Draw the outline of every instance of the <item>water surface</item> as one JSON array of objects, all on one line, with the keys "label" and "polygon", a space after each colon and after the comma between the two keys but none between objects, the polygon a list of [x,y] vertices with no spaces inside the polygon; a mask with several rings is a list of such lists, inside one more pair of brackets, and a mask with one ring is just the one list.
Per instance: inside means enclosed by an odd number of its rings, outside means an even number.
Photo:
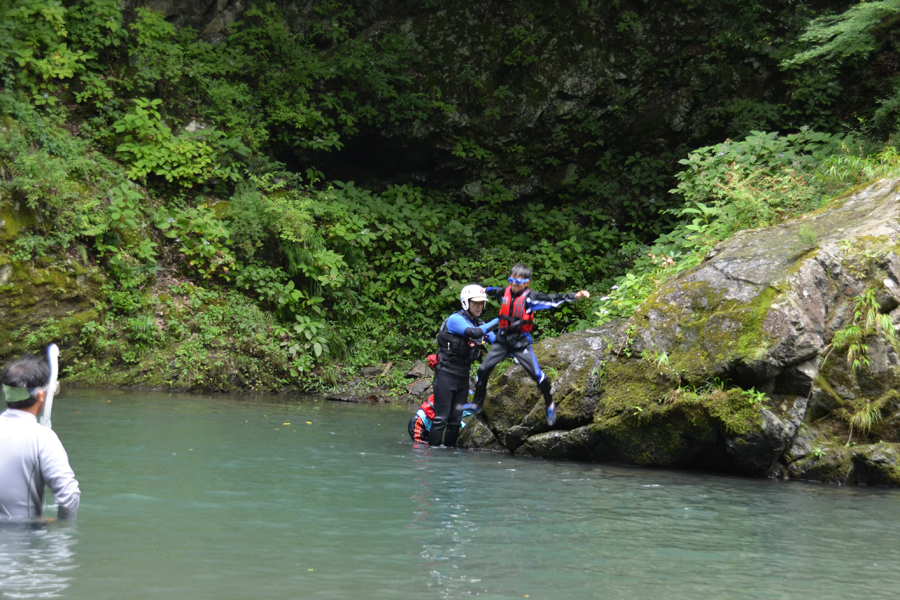
[{"label": "water surface", "polygon": [[848,488],[516,458],[510,455],[413,447],[406,433],[408,408],[229,396],[201,397],[187,395],[70,390],[54,404],[54,426],[67,449],[83,492],[78,524],[0,527],[0,595],[11,598],[136,599],[440,598],[533,598],[685,599],[708,598],[896,598],[900,582],[900,491]]}]

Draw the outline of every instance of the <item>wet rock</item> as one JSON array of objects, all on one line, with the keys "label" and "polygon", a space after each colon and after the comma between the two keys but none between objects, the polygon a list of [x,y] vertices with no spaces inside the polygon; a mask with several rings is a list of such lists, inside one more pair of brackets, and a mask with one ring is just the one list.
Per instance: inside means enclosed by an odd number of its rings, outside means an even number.
[{"label": "wet rock", "polygon": [[461,430],[457,445],[460,447],[470,449],[479,449],[495,451],[505,451],[506,449],[496,438],[492,432],[482,420],[476,416],[469,420],[467,425]]},{"label": "wet rock", "polygon": [[796,431],[796,426],[784,422],[767,409],[760,410],[762,420],[761,427],[752,429],[747,433],[726,439],[726,446],[737,468],[749,474],[764,474],[786,450]]},{"label": "wet rock", "polygon": [[855,448],[851,455],[851,459],[853,467],[850,477],[856,484],[883,486],[900,486],[900,448],[898,444],[882,444],[869,445]]},{"label": "wet rock", "polygon": [[852,467],[850,450],[842,447],[821,449],[805,456],[789,464],[786,469],[788,478],[805,481],[824,482],[843,484],[848,482],[848,478]]},{"label": "wet rock", "polygon": [[336,394],[332,395],[326,396],[326,401],[339,402],[358,403],[363,401],[364,396],[362,396],[351,394]]},{"label": "wet rock", "polygon": [[590,455],[597,443],[596,435],[587,425],[570,431],[552,431],[529,437],[522,447],[523,452],[536,457],[559,459],[581,459]]},{"label": "wet rock", "polygon": [[338,394],[326,396],[326,401],[353,403],[377,403],[382,404],[391,402],[390,396],[385,393],[379,392],[371,392],[367,394]]},{"label": "wet rock", "polygon": [[359,375],[364,378],[373,378],[381,375],[384,370],[384,366],[367,366],[369,367],[364,367],[359,370]]}]

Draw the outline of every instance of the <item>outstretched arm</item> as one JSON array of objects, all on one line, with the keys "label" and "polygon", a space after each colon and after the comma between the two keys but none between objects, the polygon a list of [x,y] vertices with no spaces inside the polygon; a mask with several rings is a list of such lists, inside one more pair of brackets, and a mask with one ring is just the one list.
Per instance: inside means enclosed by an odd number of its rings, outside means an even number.
[{"label": "outstretched arm", "polygon": [[488,286],[490,287],[485,287],[486,295],[491,298],[500,299],[503,297],[504,292],[506,288],[504,287],[498,287]]},{"label": "outstretched arm", "polygon": [[527,300],[530,310],[534,311],[555,308],[566,302],[572,302],[578,299],[590,297],[590,293],[586,290],[582,290],[576,293],[552,294],[531,290],[528,295]]}]

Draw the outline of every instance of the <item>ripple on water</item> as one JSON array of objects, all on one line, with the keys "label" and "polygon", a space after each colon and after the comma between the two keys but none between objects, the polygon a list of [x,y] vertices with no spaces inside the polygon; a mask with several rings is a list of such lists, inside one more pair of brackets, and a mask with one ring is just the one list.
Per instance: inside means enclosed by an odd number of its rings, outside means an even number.
[{"label": "ripple on water", "polygon": [[858,490],[528,459],[505,455],[413,447],[405,431],[409,413],[399,407],[342,405],[251,398],[78,392],[59,399],[54,424],[68,450],[84,492],[78,528],[45,529],[56,541],[22,532],[6,539],[12,549],[0,550],[2,593],[56,594],[77,600],[135,597],[145,600],[183,598],[247,599],[328,598],[450,599],[474,597],[551,599],[855,598],[864,579],[866,598],[892,598],[900,584],[900,493],[890,490]]}]

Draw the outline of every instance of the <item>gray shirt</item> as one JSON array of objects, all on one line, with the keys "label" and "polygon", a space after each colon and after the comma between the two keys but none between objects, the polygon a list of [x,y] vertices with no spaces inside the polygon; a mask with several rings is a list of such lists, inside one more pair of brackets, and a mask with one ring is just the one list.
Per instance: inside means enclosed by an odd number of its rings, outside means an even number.
[{"label": "gray shirt", "polygon": [[29,413],[21,410],[9,409],[0,414],[0,518],[38,518],[43,516],[44,486],[49,486],[58,506],[58,518],[63,519],[76,519],[80,498],[80,489],[69,464],[67,454],[55,432],[38,424],[37,419]]}]

